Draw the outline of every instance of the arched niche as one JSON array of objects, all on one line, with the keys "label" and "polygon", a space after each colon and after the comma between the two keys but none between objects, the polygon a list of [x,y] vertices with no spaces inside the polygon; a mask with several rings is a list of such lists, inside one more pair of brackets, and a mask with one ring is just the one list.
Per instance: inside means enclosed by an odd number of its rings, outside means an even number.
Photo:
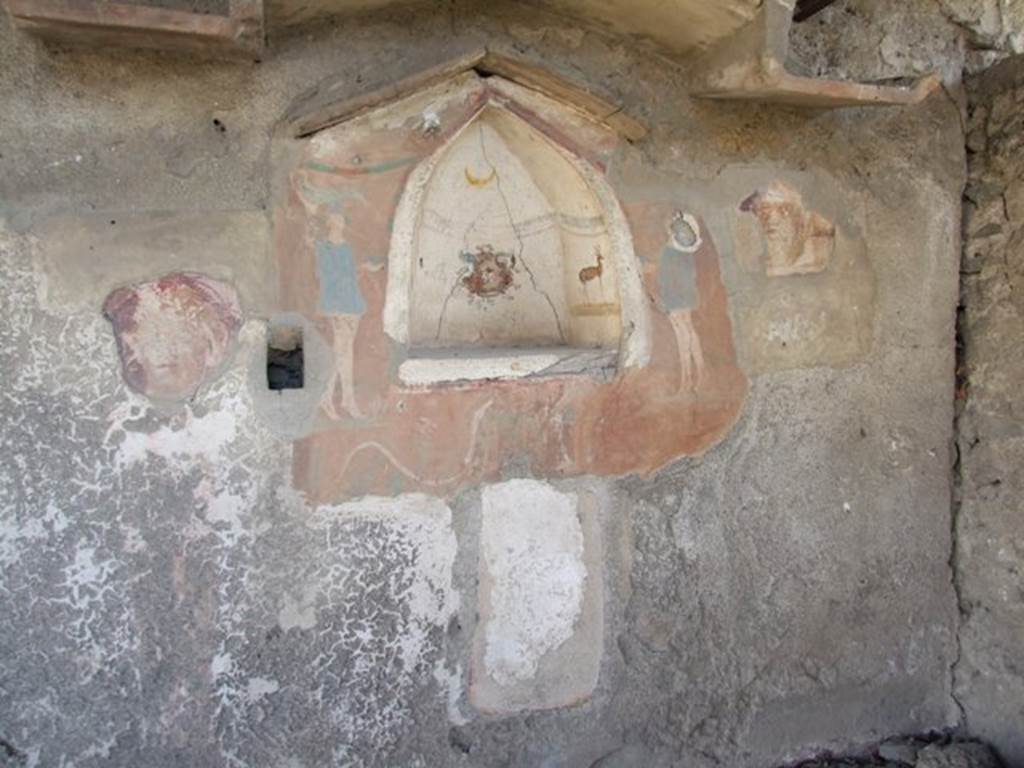
[{"label": "arched niche", "polygon": [[614,194],[601,172],[501,102],[488,101],[442,146],[413,170],[397,207],[389,252],[384,327],[387,334],[409,348],[399,376],[407,383],[424,385],[445,381],[585,372],[609,374],[612,370],[646,364],[649,357],[648,322],[638,266],[628,226]]}]

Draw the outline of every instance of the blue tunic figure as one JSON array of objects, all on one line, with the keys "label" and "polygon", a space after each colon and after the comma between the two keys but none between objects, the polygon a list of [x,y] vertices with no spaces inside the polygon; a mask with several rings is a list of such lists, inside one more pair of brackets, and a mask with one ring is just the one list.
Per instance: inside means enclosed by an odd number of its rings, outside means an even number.
[{"label": "blue tunic figure", "polygon": [[692,321],[692,312],[698,304],[694,255],[701,247],[702,241],[699,225],[695,217],[690,214],[676,211],[668,225],[668,239],[662,251],[659,273],[659,290],[661,302],[666,311],[675,335],[680,365],[679,390],[687,389],[696,393],[705,364],[700,340]]},{"label": "blue tunic figure", "polygon": [[320,292],[320,311],[327,316],[332,328],[331,341],[335,366],[330,372],[321,406],[328,417],[337,421],[348,417],[361,418],[365,416],[356,399],[354,375],[354,349],[356,333],[367,306],[358,284],[359,265],[352,248],[346,241],[345,234],[346,221],[343,200],[349,197],[359,197],[358,193],[344,190],[321,188],[308,181],[296,187],[315,239],[316,268]]}]

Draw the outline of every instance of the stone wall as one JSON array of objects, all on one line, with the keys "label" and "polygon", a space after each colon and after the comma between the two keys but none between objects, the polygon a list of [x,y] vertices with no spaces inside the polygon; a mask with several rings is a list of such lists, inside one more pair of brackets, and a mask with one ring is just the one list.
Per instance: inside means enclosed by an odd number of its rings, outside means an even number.
[{"label": "stone wall", "polygon": [[1024,524],[1020,501],[1024,483],[1024,443],[1020,415],[1024,402],[1020,385],[1024,377],[1024,355],[1020,343],[1024,329],[1024,300],[1020,291],[1024,275],[1024,57],[1007,60],[970,82],[969,180],[965,195],[965,250],[962,264],[961,383],[958,391],[960,476],[956,561],[962,618],[961,637],[962,655],[956,667],[955,692],[970,731],[993,741],[1011,765],[1024,765],[1024,568]]},{"label": "stone wall", "polygon": [[[272,35],[261,64],[215,63],[152,53],[48,48],[0,20],[0,218],[2,398],[0,577],[0,755],[13,765],[410,766],[764,766],[957,723],[950,671],[958,656],[956,596],[950,570],[954,352],[964,141],[958,108],[942,91],[914,108],[826,112],[694,101],[686,91],[694,70],[619,37],[531,9],[466,3],[444,14],[398,8]],[[607,383],[562,377],[542,384],[486,381],[435,392],[406,391],[396,375],[404,351],[380,322],[392,217],[410,170],[435,147],[428,110],[399,118],[369,114],[389,140],[349,156],[343,127],[301,140],[282,132],[282,119],[313,84],[339,76],[343,96],[388,83],[486,45],[505,49],[605,95],[651,129],[644,139],[603,143],[588,157],[627,217],[651,323],[652,365]],[[267,390],[267,330],[277,322],[301,327],[309,376],[302,390]],[[318,243],[329,258],[350,258],[344,303],[323,302]],[[589,456],[603,419],[585,405],[596,391],[619,427]],[[690,388],[697,341],[714,376]],[[372,365],[343,370],[348,337]],[[296,157],[316,184],[293,187]],[[480,436],[478,452],[464,451],[463,435]]]},{"label": "stone wall", "polygon": [[793,65],[805,71],[866,80],[882,80],[938,72],[948,84],[959,84],[963,70],[979,71],[1006,56],[1021,52],[1024,45],[1024,5],[1017,0],[939,0],[890,3],[883,0],[838,0],[821,12],[793,28]]}]

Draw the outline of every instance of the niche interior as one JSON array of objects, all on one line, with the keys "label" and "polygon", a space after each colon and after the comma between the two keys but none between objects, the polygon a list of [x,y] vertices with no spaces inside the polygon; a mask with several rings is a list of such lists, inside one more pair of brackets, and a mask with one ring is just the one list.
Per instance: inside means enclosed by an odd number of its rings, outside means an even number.
[{"label": "niche interior", "polygon": [[449,137],[411,172],[396,209],[389,252],[384,330],[408,349],[398,374],[405,383],[424,385],[448,381],[586,373],[608,377],[620,366],[643,364],[645,318],[639,274],[628,225],[601,169],[558,140],[563,128],[585,119],[577,110],[497,77],[473,78],[466,85],[484,87],[476,109]]}]

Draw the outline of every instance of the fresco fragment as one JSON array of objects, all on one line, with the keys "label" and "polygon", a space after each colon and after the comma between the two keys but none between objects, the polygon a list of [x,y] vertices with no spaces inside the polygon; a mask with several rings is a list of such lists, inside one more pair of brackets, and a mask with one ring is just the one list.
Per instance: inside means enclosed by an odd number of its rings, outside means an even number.
[{"label": "fresco fragment", "polygon": [[241,314],[237,294],[231,286],[200,274],[180,272],[115,290],[106,299],[103,309],[105,315],[112,323],[121,360],[124,379],[129,387],[155,400],[182,400],[190,397],[225,363],[241,323]]}]

